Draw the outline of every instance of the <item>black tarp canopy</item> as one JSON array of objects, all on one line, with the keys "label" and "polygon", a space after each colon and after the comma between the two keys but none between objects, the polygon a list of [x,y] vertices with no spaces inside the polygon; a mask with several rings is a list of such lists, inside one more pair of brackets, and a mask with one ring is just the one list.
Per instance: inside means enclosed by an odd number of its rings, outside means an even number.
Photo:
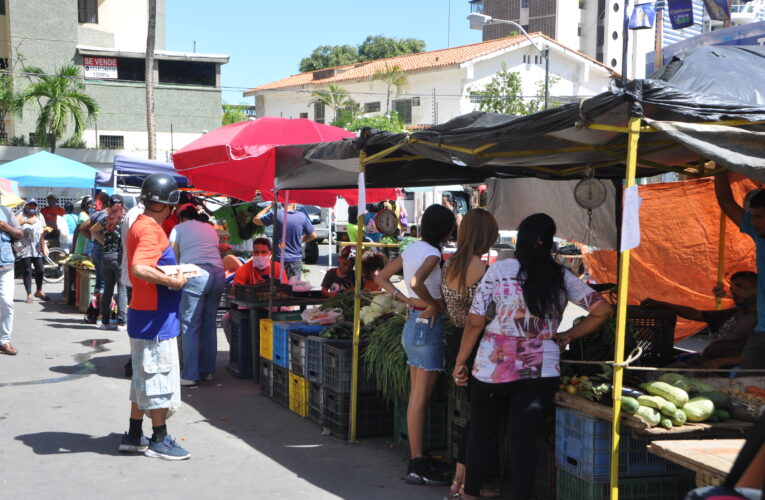
[{"label": "black tarp canopy", "polygon": [[457,117],[441,125],[409,134],[372,131],[360,138],[335,142],[281,147],[277,148],[276,189],[347,188],[358,185],[359,155],[366,154],[365,187],[416,186],[482,182],[488,178],[534,177],[548,179],[577,179],[592,173],[599,178],[624,178],[627,146],[627,124],[630,117],[643,117],[638,154],[638,177],[674,171],[694,176],[715,172],[707,161],[765,182],[765,47],[702,47],[684,56],[677,57],[649,79],[630,81],[623,86],[614,81],[609,91],[567,105],[525,116],[475,112]]}]

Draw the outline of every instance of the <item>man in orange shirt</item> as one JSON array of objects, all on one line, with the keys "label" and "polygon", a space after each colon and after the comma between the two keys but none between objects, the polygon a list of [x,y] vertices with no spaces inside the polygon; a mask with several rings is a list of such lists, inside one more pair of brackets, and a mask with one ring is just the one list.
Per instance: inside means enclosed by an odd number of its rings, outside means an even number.
[{"label": "man in orange shirt", "polygon": [[40,212],[43,217],[47,227],[51,228],[50,232],[46,234],[45,239],[50,240],[50,239],[57,240],[60,238],[60,232],[57,223],[57,217],[59,216],[63,217],[66,213],[63,207],[59,206],[57,198],[52,194],[47,196],[47,206],[41,209]]},{"label": "man in orange shirt", "polygon": [[[167,174],[151,174],[144,180],[141,191],[141,200],[146,208],[130,227],[126,240],[127,262],[133,291],[128,311],[127,328],[130,341],[133,372],[130,393],[131,406],[129,431],[123,435],[119,450],[123,452],[145,451],[146,456],[175,460],[189,459],[191,455],[176,443],[167,433],[166,420],[169,410],[180,406],[180,372],[177,339],[180,331],[179,310],[182,287],[188,282],[183,275],[167,276],[157,266],[177,264],[174,253],[161,224],[170,214],[180,199],[175,180]],[[144,411],[149,411],[153,432],[151,440],[143,436],[142,429]]]},{"label": "man in orange shirt", "polygon": [[[261,237],[253,240],[252,259],[238,269],[234,277],[234,285],[250,285],[262,283],[271,275],[271,244],[268,238]],[[275,272],[276,276],[281,276],[281,269],[279,263],[275,263]],[[282,276],[282,280],[286,283],[286,278]]]}]

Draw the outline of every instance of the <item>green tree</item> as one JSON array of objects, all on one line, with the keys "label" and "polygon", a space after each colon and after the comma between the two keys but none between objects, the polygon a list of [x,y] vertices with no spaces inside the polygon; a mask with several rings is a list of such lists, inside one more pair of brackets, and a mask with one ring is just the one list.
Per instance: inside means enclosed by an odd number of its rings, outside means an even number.
[{"label": "green tree", "polygon": [[[526,115],[542,110],[544,101],[544,81],[537,82],[537,89],[535,97],[528,98],[523,95],[522,86],[522,79],[520,73],[509,71],[504,63],[502,69],[493,76],[491,80],[483,89],[474,91],[468,87],[468,92],[471,98],[478,101],[478,109],[483,111],[515,115]],[[548,88],[552,89],[553,85],[559,81],[558,77],[550,76]],[[550,107],[554,107],[552,98],[549,101]],[[556,106],[561,104],[556,102]]]},{"label": "green tree", "polygon": [[399,132],[404,130],[403,125],[398,115],[394,110],[387,116],[382,116],[378,115],[359,118],[352,121],[346,128],[348,131],[355,132],[367,127],[390,132]]},{"label": "green tree", "polygon": [[11,75],[7,74],[2,74],[0,77],[0,136],[6,137],[5,120],[9,115],[15,115],[19,113],[19,96],[14,87]]},{"label": "green tree", "polygon": [[26,103],[35,101],[39,104],[40,108],[36,123],[36,141],[39,146],[50,147],[51,152],[55,152],[57,142],[64,137],[70,119],[73,124],[74,128],[71,138],[75,141],[82,139],[86,123],[95,119],[99,111],[99,107],[96,101],[85,92],[85,86],[82,80],[79,67],[74,66],[62,66],[55,75],[47,75],[39,68],[24,68],[22,71],[33,77],[33,82],[20,93],[19,106],[20,113]]},{"label": "green tree", "polygon": [[360,61],[368,61],[422,52],[425,48],[425,42],[414,38],[398,39],[394,37],[386,37],[382,35],[368,36],[358,47],[358,56]]},{"label": "green tree", "polygon": [[321,103],[330,108],[334,111],[334,121],[338,121],[341,110],[347,110],[353,113],[358,107],[357,103],[351,98],[348,91],[337,85],[333,84],[329,84],[327,90],[318,90],[311,93],[312,99],[309,104]]},{"label": "green tree", "polygon": [[223,104],[223,113],[221,122],[223,126],[248,120],[244,112],[245,105],[239,105]]},{"label": "green tree", "polygon": [[408,87],[408,82],[407,77],[403,70],[397,65],[390,67],[386,64],[384,70],[379,70],[374,73],[372,77],[372,81],[380,81],[386,85],[386,114],[390,114],[390,100],[392,91],[396,97],[397,96]]},{"label": "green tree", "polygon": [[299,68],[300,72],[305,72],[314,71],[325,68],[346,65],[355,63],[359,61],[356,47],[349,45],[323,45],[318,47],[307,57],[302,59]]}]

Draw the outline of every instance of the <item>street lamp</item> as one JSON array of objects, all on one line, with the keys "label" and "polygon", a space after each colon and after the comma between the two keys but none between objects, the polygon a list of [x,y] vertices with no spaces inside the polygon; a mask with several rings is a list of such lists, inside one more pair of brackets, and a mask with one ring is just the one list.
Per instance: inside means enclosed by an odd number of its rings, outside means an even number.
[{"label": "street lamp", "polygon": [[493,18],[490,16],[479,13],[471,13],[466,17],[470,22],[470,29],[481,30],[484,26],[494,24],[508,24],[515,27],[528,39],[531,44],[545,59],[545,71],[544,108],[548,110],[549,92],[549,48],[542,49],[529,35],[521,25],[513,21]]}]

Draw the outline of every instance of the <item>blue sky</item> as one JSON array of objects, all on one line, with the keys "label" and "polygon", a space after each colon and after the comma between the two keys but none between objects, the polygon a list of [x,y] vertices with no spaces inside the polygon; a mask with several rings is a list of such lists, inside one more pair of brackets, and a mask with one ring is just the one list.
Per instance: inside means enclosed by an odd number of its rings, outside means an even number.
[{"label": "blue sky", "polygon": [[252,102],[242,96],[242,88],[251,88],[298,72],[299,61],[320,45],[360,44],[367,36],[381,34],[390,37],[423,39],[426,43],[426,51],[482,41],[480,32],[469,29],[466,17],[469,12],[468,0],[391,0],[383,1],[355,0],[288,0],[276,1],[254,0],[220,0],[213,2],[198,0],[166,0],[166,44],[168,50],[192,51],[195,40],[198,52],[230,55],[230,62],[221,69],[225,103]]}]

